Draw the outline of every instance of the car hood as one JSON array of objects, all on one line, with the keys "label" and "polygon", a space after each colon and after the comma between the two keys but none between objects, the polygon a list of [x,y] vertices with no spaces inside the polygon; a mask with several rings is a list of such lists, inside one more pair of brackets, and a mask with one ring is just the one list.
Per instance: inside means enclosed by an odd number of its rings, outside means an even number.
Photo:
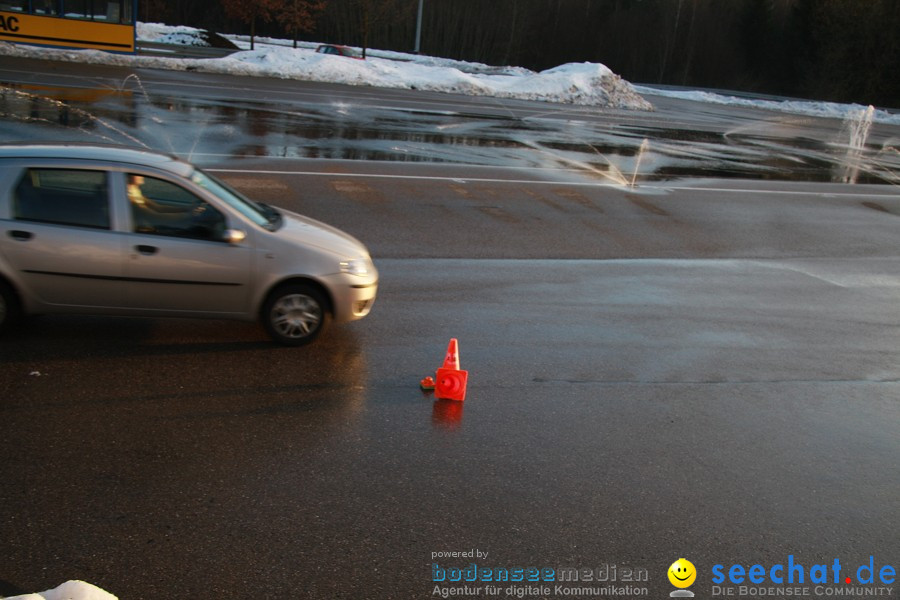
[{"label": "car hood", "polygon": [[341,258],[354,258],[369,257],[369,253],[366,247],[354,237],[334,227],[313,219],[284,209],[278,208],[283,218],[282,226],[273,233],[277,236],[285,240],[308,246],[313,246],[319,249],[333,254]]}]

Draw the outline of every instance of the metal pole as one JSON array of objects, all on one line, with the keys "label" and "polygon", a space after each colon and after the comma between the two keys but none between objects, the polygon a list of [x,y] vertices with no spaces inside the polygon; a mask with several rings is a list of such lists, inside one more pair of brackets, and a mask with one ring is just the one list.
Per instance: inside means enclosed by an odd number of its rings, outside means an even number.
[{"label": "metal pole", "polygon": [[415,45],[414,52],[415,54],[419,54],[421,49],[421,32],[422,24],[423,6],[424,0],[419,0],[418,11],[417,24]]}]

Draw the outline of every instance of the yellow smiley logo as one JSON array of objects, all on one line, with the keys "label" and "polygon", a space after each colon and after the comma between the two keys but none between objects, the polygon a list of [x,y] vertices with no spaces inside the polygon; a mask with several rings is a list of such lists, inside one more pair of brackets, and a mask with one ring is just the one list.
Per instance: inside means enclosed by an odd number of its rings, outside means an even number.
[{"label": "yellow smiley logo", "polygon": [[696,578],[697,573],[693,564],[684,558],[680,558],[670,566],[668,573],[668,577],[672,585],[678,588],[686,588],[693,584]]}]

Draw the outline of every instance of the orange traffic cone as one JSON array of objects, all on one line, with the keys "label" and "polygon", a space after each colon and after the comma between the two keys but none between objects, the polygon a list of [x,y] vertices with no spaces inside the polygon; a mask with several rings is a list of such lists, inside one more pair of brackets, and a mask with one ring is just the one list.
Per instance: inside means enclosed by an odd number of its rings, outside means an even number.
[{"label": "orange traffic cone", "polygon": [[456,338],[452,338],[449,343],[442,368],[457,370],[460,370],[460,364],[458,346],[458,341]]},{"label": "orange traffic cone", "polygon": [[460,365],[457,338],[452,338],[449,343],[443,366],[437,370],[435,385],[435,398],[440,399],[464,401],[466,392],[468,372],[459,369]]}]

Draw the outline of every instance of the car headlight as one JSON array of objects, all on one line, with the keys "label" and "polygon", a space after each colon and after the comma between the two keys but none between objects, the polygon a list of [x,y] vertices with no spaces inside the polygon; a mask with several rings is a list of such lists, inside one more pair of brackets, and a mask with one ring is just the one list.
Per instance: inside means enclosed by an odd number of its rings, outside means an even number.
[{"label": "car headlight", "polygon": [[369,275],[370,271],[369,266],[369,261],[361,258],[357,258],[341,261],[340,266],[341,272],[362,277]]}]

